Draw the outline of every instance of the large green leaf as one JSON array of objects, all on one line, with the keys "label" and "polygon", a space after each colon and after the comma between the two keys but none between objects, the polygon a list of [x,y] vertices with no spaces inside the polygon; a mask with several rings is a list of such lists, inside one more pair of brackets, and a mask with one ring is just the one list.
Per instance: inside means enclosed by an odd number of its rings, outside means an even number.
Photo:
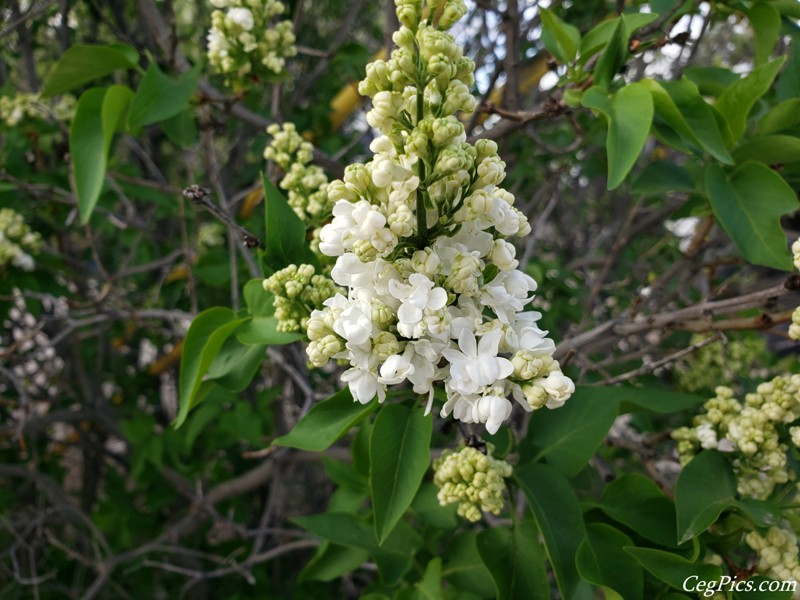
[{"label": "large green leaf", "polygon": [[538,461],[545,460],[566,477],[572,477],[582,470],[604,440],[618,413],[618,399],[616,393],[617,388],[579,387],[567,403],[556,410],[541,410],[534,413],[530,420],[524,446],[535,448],[533,460]]},{"label": "large green leaf", "polygon": [[125,86],[115,85],[107,89],[95,88],[86,91],[79,99],[70,129],[69,141],[75,187],[81,224],[87,223],[95,207],[100,194],[105,176],[108,154],[114,134],[124,122],[133,92]]},{"label": "large green leaf", "polygon": [[530,505],[539,530],[560,591],[563,598],[572,599],[580,587],[580,580],[575,563],[575,556],[586,534],[581,512],[575,493],[567,480],[550,466],[539,464],[527,464],[515,469],[515,477]]},{"label": "large green leaf", "polygon": [[755,65],[759,66],[765,63],[768,59],[779,37],[781,25],[781,20],[780,15],[774,7],[765,2],[757,2],[748,12],[748,18],[753,29],[755,40]]},{"label": "large green leaf", "polygon": [[653,96],[656,114],[681,137],[725,164],[732,164],[733,161],[727,149],[717,121],[719,116],[701,95],[697,85],[686,78],[676,81],[664,81],[658,82],[648,79],[642,80],[642,84],[650,91]]},{"label": "large green leaf", "polygon": [[655,161],[646,166],[631,185],[631,192],[639,194],[657,195],[670,192],[685,192],[694,191],[696,187],[689,171],[683,167],[667,161]]},{"label": "large green leaf", "polygon": [[613,390],[614,395],[620,403],[619,414],[642,410],[664,414],[679,412],[693,407],[704,402],[707,398],[700,395],[690,394],[649,387],[640,387],[624,386],[604,389]]},{"label": "large green leaf", "polygon": [[262,179],[265,195],[266,225],[266,236],[264,260],[267,266],[274,270],[279,270],[290,264],[311,264],[319,269],[319,264],[306,239],[306,229],[304,224],[291,208],[282,193],[262,174]]},{"label": "large green leaf", "polygon": [[[600,56],[594,69],[594,84],[604,89],[608,90],[612,81],[628,57],[628,40],[626,23],[623,19],[618,18],[607,44],[605,48]],[[649,123],[647,128],[649,131]]]},{"label": "large green leaf", "polygon": [[344,388],[329,398],[313,406],[309,411],[294,427],[289,433],[274,440],[272,444],[312,451],[323,451],[343,436],[354,426],[365,417],[377,408],[377,402],[371,402],[365,405],[353,401],[352,396],[348,388]]},{"label": "large green leaf", "polygon": [[579,548],[576,557],[576,564],[581,577],[603,589],[607,600],[614,598],[622,600],[635,600],[643,598],[644,576],[642,569],[638,564],[623,548],[634,544],[629,537],[616,529],[604,523],[592,523],[587,526],[587,536]]},{"label": "large green leaf", "polygon": [[77,44],[69,47],[43,85],[42,97],[48,97],[58,95],[81,86],[100,77],[107,75],[119,69],[127,69],[137,66],[138,54],[136,50],[128,45],[118,44],[105,46]]},{"label": "large green leaf", "polygon": [[413,600],[445,600],[442,591],[442,561],[440,557],[435,557],[429,561],[425,571],[421,579],[415,585]]},{"label": "large green leaf", "polygon": [[733,152],[734,157],[737,162],[755,161],[769,165],[800,162],[800,137],[776,134],[759,136],[748,139]]},{"label": "large green leaf", "polygon": [[628,527],[639,535],[662,546],[676,547],[676,517],[674,504],[667,499],[652,479],[638,473],[626,473],[609,484],[604,490],[598,508],[614,520]]},{"label": "large green leaf", "polygon": [[432,432],[432,417],[423,415],[422,410],[410,409],[401,404],[393,404],[383,408],[377,415],[370,438],[370,485],[377,537],[381,543],[386,539],[411,503],[430,464],[430,443]]},{"label": "large green leaf", "polygon": [[652,96],[641,82],[625,86],[610,97],[599,87],[592,87],[583,94],[581,101],[584,106],[597,110],[604,114],[608,121],[608,132],[606,145],[608,157],[608,189],[614,189],[620,185],[635,163],[647,139],[653,118],[654,110]]},{"label": "large green leaf", "polygon": [[538,533],[534,524],[529,521],[523,521],[512,528],[502,527],[493,527],[478,533],[477,546],[484,563],[492,575],[497,589],[497,598],[503,600],[514,599],[527,600],[531,598],[545,598],[550,596],[549,585],[545,565],[545,555],[538,541]]},{"label": "large green leaf", "polygon": [[301,339],[303,334],[278,331],[279,320],[273,316],[268,317],[256,317],[246,322],[237,333],[237,337],[241,343],[251,345],[282,345],[292,343]]},{"label": "large green leaf", "polygon": [[700,581],[706,582],[719,580],[722,572],[720,567],[716,565],[697,563],[688,560],[679,555],[661,550],[649,548],[628,547],[624,550],[632,555],[639,564],[657,578],[678,590],[689,591],[684,585],[692,585]]},{"label": "large green leaf", "polygon": [[243,345],[236,336],[229,336],[218,354],[209,367],[207,374],[207,378],[214,381],[223,388],[235,392],[241,392],[249,386],[259,369],[266,356],[266,345]]},{"label": "large green leaf", "polygon": [[246,319],[238,319],[231,309],[223,307],[214,307],[200,313],[192,322],[185,338],[181,356],[179,392],[180,409],[173,425],[177,428],[181,426],[192,409],[197,403],[198,394],[203,378],[227,339]]},{"label": "large green leaf", "polygon": [[755,69],[745,77],[731,84],[720,96],[715,105],[716,109],[723,115],[729,125],[731,137],[729,141],[732,145],[741,137],[745,130],[748,116],[755,103],[768,91],[785,60],[785,57],[781,57]]},{"label": "large green leaf", "polygon": [[715,522],[723,510],[736,505],[736,480],[729,463],[721,454],[715,451],[703,451],[696,455],[681,471],[675,488],[675,501],[677,517],[677,537],[679,544],[699,535]]},{"label": "large green leaf", "polygon": [[477,547],[477,537],[475,532],[471,530],[466,530],[453,539],[445,555],[445,563],[442,575],[450,583],[461,590],[471,592],[482,598],[495,598],[495,587],[490,573],[484,564]]},{"label": "large green leaf", "polygon": [[303,568],[298,577],[299,582],[315,580],[322,581],[331,581],[340,577],[345,574],[353,571],[368,560],[369,555],[368,551],[362,548],[338,545],[324,541],[320,545],[315,555]]},{"label": "large green leaf", "polygon": [[131,105],[128,123],[131,129],[166,120],[176,115],[185,109],[197,87],[201,72],[201,62],[189,70],[177,76],[171,76],[162,72],[154,60],[149,66],[138,88]]},{"label": "large green leaf", "polygon": [[786,238],[780,223],[781,215],[797,210],[798,202],[795,193],[782,177],[763,164],[754,162],[746,162],[729,176],[717,165],[709,165],[706,172],[706,187],[714,213],[729,236],[733,239],[743,256],[752,263],[787,271],[792,270],[792,259],[787,247]]},{"label": "large green leaf", "polygon": [[[586,33],[581,42],[579,57],[579,62],[584,65],[589,58],[595,54],[608,43],[609,40],[614,33],[618,24],[618,18],[603,21]],[[628,35],[657,19],[658,15],[654,13],[633,13],[620,15],[624,22],[625,28]]]},{"label": "large green leaf", "polygon": [[545,8],[541,8],[540,12],[542,23],[542,32],[541,36],[542,42],[547,50],[562,63],[568,63],[575,59],[580,43],[580,33],[578,29],[560,19],[556,14]]},{"label": "large green leaf", "polygon": [[757,126],[759,134],[772,134],[797,128],[800,124],[800,98],[791,98],[781,102],[775,106],[759,120]]},{"label": "large green leaf", "polygon": [[248,309],[251,315],[255,317],[265,317],[272,316],[275,311],[273,300],[274,300],[274,295],[263,287],[264,278],[256,278],[248,281],[243,288],[243,294]]}]

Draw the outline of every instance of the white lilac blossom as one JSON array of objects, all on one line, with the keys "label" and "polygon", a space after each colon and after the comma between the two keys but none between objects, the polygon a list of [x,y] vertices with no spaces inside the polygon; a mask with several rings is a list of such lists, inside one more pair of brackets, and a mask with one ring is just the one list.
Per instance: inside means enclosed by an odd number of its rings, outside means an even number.
[{"label": "white lilac blossom", "polygon": [[343,376],[357,401],[384,400],[388,386],[411,385],[416,393],[427,394],[429,411],[436,386],[448,396],[441,413],[469,423],[482,423],[493,434],[511,414],[513,397],[525,410],[560,407],[575,389],[552,356],[556,346],[537,325],[542,314],[528,310],[538,283],[519,269],[512,241],[530,233],[528,220],[514,205],[514,195],[499,187],[506,174],[495,143],[486,139],[470,145],[457,112],[472,112],[477,104],[469,89],[474,83],[474,65],[446,30],[467,11],[463,0],[428,2],[427,15],[420,0],[396,0],[400,28],[393,36],[396,47],[389,60],[370,63],[358,90],[373,100],[366,120],[382,134],[369,145],[375,156],[368,163],[348,165],[343,178],[328,185],[333,219],[320,232],[319,251],[337,259],[330,276],[347,291],[327,300],[323,309],[313,311],[308,321],[310,363],[318,367],[333,358],[351,365]]},{"label": "white lilac blossom", "polygon": [[266,77],[283,72],[286,58],[296,55],[295,38],[291,21],[283,20],[275,24],[274,20],[285,12],[285,4],[276,0],[211,0],[211,4],[217,8],[211,14],[212,24],[207,36],[208,56],[210,64],[215,71],[225,74],[229,83],[237,89],[248,87],[250,79]]},{"label": "white lilac blossom", "polygon": [[296,265],[292,264],[278,271],[263,281],[264,289],[274,294],[275,317],[278,321],[277,330],[283,332],[298,332],[307,330],[309,316],[313,310],[322,308],[325,300],[334,295],[336,289],[332,281],[327,277],[315,273],[314,266],[306,264]]},{"label": "white lilac blossom", "polygon": [[[788,334],[791,339],[796,340],[800,340],[800,306],[795,309],[792,315],[792,321],[790,325]],[[796,269],[800,271],[800,238],[794,242],[792,246],[793,260],[793,264]]]},{"label": "white lilac blossom", "polygon": [[[800,582],[800,553],[797,536],[792,526],[787,520],[776,526],[770,527],[766,533],[762,535],[757,531],[751,531],[745,537],[746,543],[758,554],[758,562],[756,566],[759,572],[778,581],[789,582]],[[795,589],[792,595],[793,600],[800,600],[800,590]]]}]

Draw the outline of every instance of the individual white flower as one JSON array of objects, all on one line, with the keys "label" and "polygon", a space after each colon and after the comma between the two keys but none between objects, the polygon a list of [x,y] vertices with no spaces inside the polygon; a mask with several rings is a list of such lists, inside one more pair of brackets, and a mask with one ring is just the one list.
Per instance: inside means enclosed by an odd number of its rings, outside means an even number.
[{"label": "individual white flower", "polygon": [[575,391],[575,386],[571,379],[565,376],[560,371],[556,371],[549,374],[544,383],[544,388],[547,392],[549,396],[546,406],[551,409],[560,407]]},{"label": "individual white flower", "polygon": [[379,383],[377,378],[374,373],[370,370],[354,367],[344,372],[341,377],[342,381],[347,383],[354,399],[362,404],[367,404],[377,396],[380,403],[383,402],[386,396],[386,390],[385,386]]},{"label": "individual white flower", "polygon": [[476,421],[484,423],[489,434],[495,434],[504,421],[510,417],[512,410],[512,405],[505,396],[501,387],[498,393],[491,394],[482,396],[476,406],[477,416]]},{"label": "individual white flower", "polygon": [[402,302],[397,312],[398,320],[398,330],[405,338],[419,338],[422,334],[421,322],[426,311],[436,311],[442,309],[447,301],[447,293],[442,287],[435,287],[435,283],[420,273],[414,273],[408,279],[407,285],[396,280],[389,281],[389,290],[392,296]]},{"label": "individual white flower", "polygon": [[336,333],[349,342],[356,344],[363,344],[368,341],[372,332],[372,322],[369,311],[359,302],[351,302],[341,313],[339,317],[335,322],[333,328]]},{"label": "individual white flower", "polygon": [[499,380],[506,379],[513,371],[513,365],[508,359],[497,356],[499,342],[502,335],[501,330],[495,330],[481,337],[479,343],[471,331],[464,329],[458,340],[459,350],[445,349],[442,354],[450,362],[451,388],[464,395],[481,393],[486,386],[492,385]]},{"label": "individual white flower", "polygon": [[249,31],[253,29],[254,25],[254,18],[252,13],[248,8],[239,7],[228,10],[227,17],[232,23],[234,23],[244,30]]}]

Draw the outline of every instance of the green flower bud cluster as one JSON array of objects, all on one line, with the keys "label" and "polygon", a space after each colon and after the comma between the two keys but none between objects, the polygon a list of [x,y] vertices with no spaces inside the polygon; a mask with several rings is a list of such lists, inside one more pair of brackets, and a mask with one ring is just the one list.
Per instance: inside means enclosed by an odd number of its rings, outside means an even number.
[{"label": "green flower bud cluster", "polygon": [[[758,335],[729,341],[727,344],[717,343],[709,344],[700,348],[686,361],[676,366],[674,373],[679,386],[685,391],[695,393],[714,389],[720,381],[730,381],[736,377],[748,379],[762,379],[773,373],[785,372],[785,365],[779,364],[773,370],[765,367],[769,363],[771,355],[763,338]],[[691,344],[702,342],[704,336],[699,334],[692,337]]]},{"label": "green flower bud cluster", "polygon": [[307,228],[312,229],[312,247],[316,251],[319,241],[319,227],[330,218],[333,204],[329,198],[327,189],[329,181],[323,170],[318,166],[310,164],[313,158],[313,145],[302,138],[293,123],[287,122],[282,125],[272,124],[267,129],[267,133],[273,138],[263,153],[265,158],[274,162],[286,173],[278,185],[288,193],[288,202],[294,211],[306,224]]},{"label": "green flower bud cluster", "polygon": [[[749,532],[745,538],[746,543],[758,554],[757,570],[761,573],[778,581],[800,581],[800,562],[797,535],[786,522],[785,526],[770,527],[765,536],[756,531]],[[800,598],[800,593],[796,591],[792,598]]]},{"label": "green flower bud cluster", "polygon": [[8,265],[27,271],[34,270],[35,262],[32,255],[38,254],[42,247],[42,240],[40,234],[32,231],[19,213],[9,208],[2,208],[0,212],[0,273],[4,272]]},{"label": "green flower bud cluster", "polygon": [[777,377],[758,386],[756,392],[746,394],[744,402],[738,401],[730,388],[722,386],[716,388],[716,396],[704,404],[705,412],[694,418],[693,427],[683,427],[674,431],[671,437],[678,442],[678,452],[682,464],[687,464],[699,449],[715,449],[728,454],[737,478],[737,487],[740,494],[760,499],[766,499],[778,485],[784,484],[795,478],[794,472],[787,467],[787,452],[800,441],[800,428],[788,426],[800,418],[800,374]]},{"label": "green flower bud cluster", "polygon": [[295,37],[292,22],[288,20],[272,23],[275,18],[284,14],[286,7],[282,2],[275,0],[210,0],[217,9],[211,14],[212,24],[207,37],[209,63],[215,71],[226,74],[228,83],[236,89],[246,88],[252,80],[262,77],[268,77],[283,72],[286,58],[296,56]]},{"label": "green flower bud cluster", "polygon": [[440,505],[444,506],[455,502],[459,503],[457,512],[462,517],[472,522],[478,521],[481,517],[481,511],[491,512],[496,515],[500,513],[504,505],[503,493],[505,488],[503,479],[511,476],[512,468],[506,461],[493,458],[491,454],[494,449],[491,444],[487,444],[486,455],[473,447],[465,446],[456,451],[444,450],[441,456],[433,461],[434,475],[434,483],[439,487],[438,498]]},{"label": "green flower bud cluster", "polygon": [[40,99],[39,94],[20,93],[13,96],[0,96],[0,120],[10,127],[15,127],[25,119],[51,121],[66,122],[70,121],[74,113],[76,104],[74,96],[66,95],[54,101],[44,101]]},{"label": "green flower bud cluster", "polygon": [[327,277],[315,273],[315,268],[311,265],[306,264],[296,265],[292,264],[278,271],[264,281],[263,286],[265,290],[272,292],[274,296],[275,316],[279,322],[277,327],[278,331],[287,332],[298,332],[305,331],[308,326],[311,312],[322,308],[324,301],[335,294],[336,288],[332,280]]}]

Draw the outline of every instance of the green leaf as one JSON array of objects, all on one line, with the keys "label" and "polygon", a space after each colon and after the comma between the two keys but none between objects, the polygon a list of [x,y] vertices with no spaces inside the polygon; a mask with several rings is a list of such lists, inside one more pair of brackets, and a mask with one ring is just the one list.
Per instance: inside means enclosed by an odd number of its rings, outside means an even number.
[{"label": "green leaf", "polygon": [[718,451],[701,451],[681,471],[675,488],[675,501],[677,517],[677,538],[679,543],[683,543],[699,535],[715,522],[724,509],[735,506],[736,480],[729,463]]},{"label": "green leaf", "polygon": [[690,585],[699,581],[718,581],[722,571],[720,566],[690,561],[677,554],[660,550],[648,548],[629,547],[624,550],[632,555],[641,566],[657,578],[674,588],[683,591],[687,591],[684,587],[686,581]]},{"label": "green leaf", "polygon": [[770,134],[797,128],[800,124],[800,98],[791,98],[781,102],[775,106],[766,114],[761,118],[757,125],[759,134]]},{"label": "green leaf", "polygon": [[598,508],[614,520],[628,527],[639,535],[662,546],[676,547],[676,518],[674,504],[667,499],[652,479],[638,473],[626,473],[609,484],[604,490]]},{"label": "green leaf", "polygon": [[234,336],[230,336],[225,342],[221,350],[209,367],[207,374],[207,378],[214,381],[223,388],[235,392],[240,392],[246,389],[250,385],[266,356],[266,345],[244,345]]},{"label": "green leaf", "polygon": [[588,387],[578,387],[569,401],[557,410],[542,410],[534,412],[531,418],[524,444],[537,448],[532,460],[539,461],[544,460],[565,477],[573,477],[582,470],[604,440],[618,413],[618,403],[614,388]]},{"label": "green leaf", "polygon": [[495,598],[495,587],[491,575],[480,556],[477,546],[477,537],[475,531],[467,530],[453,539],[445,555],[445,563],[442,575],[447,581],[461,590],[472,592],[482,598]]},{"label": "green leaf", "polygon": [[243,295],[250,314],[255,317],[268,317],[273,315],[275,311],[273,302],[274,298],[273,294],[263,287],[263,279],[259,278],[248,280],[243,289]]},{"label": "green leaf", "polygon": [[718,97],[731,85],[739,80],[739,77],[729,69],[720,67],[688,67],[683,72],[684,77],[697,85],[701,95]]},{"label": "green leaf", "polygon": [[196,64],[193,68],[175,77],[162,72],[154,60],[149,66],[139,86],[131,105],[129,120],[129,128],[134,129],[168,119],[177,115],[186,108],[197,87],[201,72],[201,63]]},{"label": "green leaf", "polygon": [[734,143],[741,137],[745,130],[748,116],[755,103],[768,91],[785,60],[785,57],[781,57],[755,69],[747,76],[738,80],[729,86],[720,96],[714,107],[719,111],[729,124],[731,137],[730,144]]},{"label": "green leaf", "polygon": [[277,318],[273,316],[267,317],[256,317],[246,322],[237,333],[237,337],[241,343],[251,345],[282,345],[292,343],[302,339],[302,334],[298,333],[294,333],[282,332],[277,329],[279,322]]},{"label": "green leaf", "polygon": [[666,81],[657,82],[649,79],[642,80],[642,84],[652,93],[656,115],[685,140],[700,150],[704,151],[725,164],[734,164],[728,151],[717,121],[720,117],[710,105],[706,103],[696,84],[685,77],[679,81],[670,82]]},{"label": "green leaf", "polygon": [[664,414],[679,412],[693,407],[704,402],[707,398],[699,395],[682,393],[673,391],[654,388],[625,386],[611,389],[615,389],[615,395],[620,403],[620,414],[642,410]]},{"label": "green leaf", "polygon": [[502,600],[513,599],[526,600],[532,598],[545,598],[550,596],[549,584],[545,567],[545,557],[538,540],[538,533],[534,524],[529,521],[523,521],[512,528],[502,527],[493,527],[478,533],[477,546],[484,563],[492,575],[497,589],[497,598]]},{"label": "green leaf", "polygon": [[45,82],[42,93],[43,98],[58,95],[81,86],[93,80],[109,74],[119,69],[127,69],[136,67],[138,60],[138,54],[136,50],[128,45],[120,44],[106,46],[77,44],[69,47]]},{"label": "green leaf", "polygon": [[574,492],[568,481],[550,466],[538,464],[527,464],[515,469],[515,477],[530,505],[544,544],[547,555],[554,572],[557,584],[563,598],[573,598],[580,586],[580,581],[575,564],[575,557],[579,547],[586,535],[580,508]]},{"label": "green leaf", "polygon": [[430,463],[430,443],[432,431],[432,417],[423,415],[422,411],[408,408],[401,404],[393,404],[383,408],[376,417],[370,439],[370,485],[377,537],[381,543],[387,538],[414,498]]},{"label": "green leaf", "polygon": [[124,120],[133,92],[125,86],[114,85],[107,89],[95,88],[88,90],[80,97],[70,129],[69,141],[73,170],[74,183],[77,197],[81,224],[87,223],[95,207],[100,194],[105,176],[108,154],[113,136]]},{"label": "green leaf", "polygon": [[192,408],[197,405],[197,394],[203,378],[227,339],[245,320],[236,318],[232,310],[224,307],[214,307],[200,313],[192,322],[185,338],[181,356],[179,392],[180,409],[174,423],[176,430],[183,424]]},{"label": "green leaf", "polygon": [[436,557],[429,561],[425,571],[420,581],[415,584],[415,592],[413,596],[414,600],[444,600],[442,593],[442,561],[440,557]]},{"label": "green leaf", "polygon": [[604,589],[606,599],[615,598],[627,600],[643,599],[644,577],[642,569],[638,564],[623,548],[634,544],[629,537],[616,529],[603,523],[592,523],[587,526],[587,536],[579,548],[576,558],[576,565],[582,578]]},{"label": "green leaf", "polygon": [[562,63],[566,64],[574,60],[576,56],[580,43],[580,33],[578,29],[560,19],[556,14],[545,8],[541,8],[540,12],[542,24],[542,32],[541,36],[542,42],[547,50]]},{"label": "green leaf", "polygon": [[755,40],[755,56],[754,58],[755,66],[760,66],[767,61],[779,37],[781,25],[781,18],[779,12],[772,6],[765,2],[759,2],[752,7],[748,12],[748,18],[753,29]]},{"label": "green leaf", "polygon": [[631,192],[636,194],[657,195],[670,192],[684,192],[695,191],[696,186],[689,172],[683,167],[667,161],[655,161],[645,167],[643,171],[639,174],[631,185]]},{"label": "green leaf", "polygon": [[[800,51],[798,51],[798,40],[800,36],[795,35],[793,43],[793,51],[785,68],[779,77],[776,86],[776,96],[778,100],[783,101],[788,99],[800,97]],[[792,0],[787,0],[793,4],[797,4]]]},{"label": "green leaf", "polygon": [[740,163],[750,160],[759,162],[768,165],[800,162],[800,137],[788,135],[765,135],[749,139],[739,146],[733,153],[735,160]]},{"label": "green leaf", "polygon": [[623,19],[618,18],[605,49],[598,60],[594,70],[594,84],[604,89],[608,90],[611,83],[628,57],[628,38],[626,25]]},{"label": "green leaf", "polygon": [[[579,59],[580,64],[585,64],[589,58],[595,54],[606,45],[613,34],[618,24],[619,18],[605,20],[586,33],[581,42],[580,48]],[[633,13],[621,15],[625,25],[626,30],[630,35],[642,27],[652,22],[658,18],[658,14],[652,13]]]},{"label": "green leaf", "polygon": [[190,107],[163,121],[162,126],[164,132],[171,141],[182,148],[188,148],[196,144],[199,138],[198,130],[195,117],[195,109]]},{"label": "green leaf", "polygon": [[317,580],[318,581],[331,581],[357,569],[361,565],[368,561],[369,552],[361,548],[342,546],[333,543],[323,542],[315,555],[303,568],[298,576],[298,582]]},{"label": "green leaf", "polygon": [[309,411],[294,427],[289,433],[276,439],[271,443],[275,445],[291,447],[311,451],[321,451],[326,449],[343,436],[355,425],[377,408],[378,404],[374,402],[364,405],[354,402],[348,388],[344,388],[329,398],[313,406]]},{"label": "green leaf", "polygon": [[264,256],[265,263],[274,270],[279,270],[290,264],[311,264],[319,271],[319,264],[306,239],[306,229],[305,225],[289,205],[286,199],[276,187],[262,173],[262,179],[265,195],[266,225],[266,248]]},{"label": "green leaf", "polygon": [[452,503],[442,507],[438,500],[438,487],[431,483],[423,483],[413,501],[411,507],[420,520],[441,529],[454,529],[459,525],[460,521],[457,515],[457,503]]},{"label": "green leaf", "polygon": [[713,211],[727,233],[734,241],[745,259],[752,263],[787,271],[792,270],[792,262],[783,230],[780,224],[780,216],[798,209],[798,202],[794,192],[782,177],[761,163],[746,162],[728,177],[718,165],[709,165],[706,172],[706,187]]},{"label": "green leaf", "polygon": [[601,89],[596,86],[589,89],[583,94],[581,101],[584,106],[597,110],[605,115],[609,124],[606,147],[608,156],[608,189],[614,189],[620,185],[635,163],[647,139],[654,112],[652,96],[641,82],[625,86],[609,98]]}]

